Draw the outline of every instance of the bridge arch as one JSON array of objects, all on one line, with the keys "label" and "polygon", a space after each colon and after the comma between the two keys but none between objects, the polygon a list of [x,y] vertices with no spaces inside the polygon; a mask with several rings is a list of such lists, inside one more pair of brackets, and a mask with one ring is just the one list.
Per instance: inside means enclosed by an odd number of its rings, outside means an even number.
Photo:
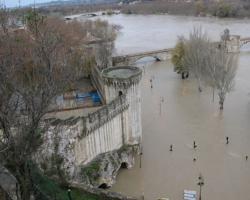
[{"label": "bridge arch", "polygon": [[146,59],[144,60],[149,59],[150,59],[150,58],[155,61],[157,62],[162,60],[163,59],[156,55],[154,56],[153,54],[152,56],[151,55],[147,56],[143,56],[136,58],[130,61],[134,63],[129,63],[132,64],[139,62],[141,62],[139,61]]},{"label": "bridge arch", "polygon": [[119,96],[122,96],[123,94],[124,93],[120,90],[118,93]]},{"label": "bridge arch", "polygon": [[249,44],[250,46],[250,38],[246,38],[248,39],[241,40],[240,47],[241,48],[245,46],[249,46],[250,48]]},{"label": "bridge arch", "polygon": [[122,162],[120,168],[121,169],[128,169],[129,168],[129,164],[126,162]]},{"label": "bridge arch", "polygon": [[150,51],[138,53],[127,55],[120,56],[116,56],[112,57],[112,62],[114,66],[119,65],[117,66],[127,65],[131,65],[135,64],[135,62],[143,58],[147,57],[151,57],[153,58],[157,61],[168,60],[166,59],[170,58],[171,52],[172,49],[164,49],[160,50]]},{"label": "bridge arch", "polygon": [[110,188],[110,185],[109,187],[107,183],[102,183],[97,187],[101,189],[106,189]]}]

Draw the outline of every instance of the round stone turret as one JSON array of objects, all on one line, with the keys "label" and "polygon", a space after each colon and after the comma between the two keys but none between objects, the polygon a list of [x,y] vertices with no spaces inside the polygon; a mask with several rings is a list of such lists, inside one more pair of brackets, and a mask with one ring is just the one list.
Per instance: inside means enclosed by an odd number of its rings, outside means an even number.
[{"label": "round stone turret", "polygon": [[115,99],[119,96],[124,95],[126,96],[126,100],[129,104],[128,115],[128,127],[130,128],[129,132],[131,133],[127,137],[129,144],[141,143],[141,135],[142,131],[141,124],[141,88],[140,83],[142,76],[142,71],[139,67],[125,66],[121,67],[111,67],[103,70],[102,75],[103,80],[104,84],[105,96],[106,103],[108,103]]},{"label": "round stone turret", "polygon": [[142,73],[141,69],[137,67],[128,66],[124,66],[122,67],[111,67],[103,70],[102,75],[104,83],[105,97],[106,103],[110,102],[119,96],[123,94],[130,96],[130,92],[132,92],[131,95],[135,95],[139,92],[140,88],[138,88],[141,79]]}]

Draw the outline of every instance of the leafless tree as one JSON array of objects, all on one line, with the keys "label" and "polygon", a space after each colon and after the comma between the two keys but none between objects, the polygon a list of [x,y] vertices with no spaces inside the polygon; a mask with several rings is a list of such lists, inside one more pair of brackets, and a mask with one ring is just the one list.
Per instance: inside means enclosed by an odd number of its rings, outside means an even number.
[{"label": "leafless tree", "polygon": [[98,44],[96,51],[96,57],[97,65],[98,63],[100,69],[104,69],[111,66],[113,47],[113,46],[112,42],[102,42]]},{"label": "leafless tree", "polygon": [[0,22],[1,26],[0,31],[0,139],[0,164],[6,167],[16,178],[20,184],[21,196],[21,200],[29,200],[32,194],[32,181],[30,173],[31,169],[32,155],[40,145],[42,141],[41,137],[46,128],[42,122],[43,117],[46,113],[53,98],[67,90],[68,87],[83,75],[83,66],[73,65],[75,57],[79,50],[83,51],[84,49],[81,45],[84,31],[81,30],[81,25],[66,23],[58,19],[47,18],[40,16],[35,12],[31,12],[26,19],[26,29],[10,29],[8,23],[8,12],[5,10],[0,10]]},{"label": "leafless tree", "polygon": [[116,38],[119,31],[120,27],[113,25],[108,24],[108,22],[106,21],[98,20],[94,22],[92,34],[96,37],[101,39],[97,46],[96,47],[96,57],[97,63],[99,66],[99,68],[103,69],[109,67],[111,64],[112,55],[114,48],[114,41]]},{"label": "leafless tree", "polygon": [[223,34],[221,36],[221,41],[219,45],[220,48],[225,50],[226,52],[227,50],[227,43],[230,39],[230,30],[229,29],[225,29],[223,32]]},{"label": "leafless tree", "polygon": [[205,75],[206,77],[206,81],[211,87],[216,88],[218,92],[219,100],[220,110],[223,110],[224,106],[224,103],[227,92],[228,93],[233,89],[235,76],[236,74],[238,63],[237,65],[238,58],[238,54],[232,53],[228,53],[223,49],[209,48],[211,49],[206,52],[207,53],[207,57],[205,67],[206,71]]},{"label": "leafless tree", "polygon": [[194,28],[194,30],[190,33],[189,38],[186,43],[185,47],[184,66],[192,73],[193,73],[198,83],[198,88],[201,93],[202,90],[201,84],[202,82],[202,78],[204,71],[204,65],[206,61],[207,57],[206,53],[207,49],[211,44],[207,36],[207,34],[203,32],[201,27],[199,28]]},{"label": "leafless tree", "polygon": [[230,30],[229,29],[225,29],[222,35],[221,34],[221,39],[222,41],[226,41],[230,39]]},{"label": "leafless tree", "polygon": [[[194,28],[193,32],[190,33],[190,36],[186,43],[185,47],[184,66],[188,68],[194,75],[197,80],[200,93],[201,91],[201,84],[202,82],[210,86],[218,91],[220,109],[223,110],[226,94],[232,90],[234,84],[234,80],[237,68],[238,54],[228,53],[226,48],[217,48],[216,45],[210,42],[207,36],[202,30],[201,28]],[[222,43],[230,37],[228,28],[226,29],[222,38]]]}]

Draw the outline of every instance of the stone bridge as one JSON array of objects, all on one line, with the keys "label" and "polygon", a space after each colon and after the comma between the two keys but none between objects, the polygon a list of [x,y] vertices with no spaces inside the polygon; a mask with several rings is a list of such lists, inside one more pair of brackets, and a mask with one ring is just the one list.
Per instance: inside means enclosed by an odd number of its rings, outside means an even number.
[{"label": "stone bridge", "polygon": [[[151,51],[138,53],[112,57],[112,62],[113,66],[133,65],[140,59],[146,57],[151,57],[155,58],[156,61],[160,61],[169,59],[171,58],[171,54],[172,48],[168,48],[170,49],[166,49]],[[241,47],[246,44],[249,43],[250,43],[250,37],[242,38],[238,35],[231,35],[229,41],[227,41],[227,46],[228,52],[239,52]]]},{"label": "stone bridge", "polygon": [[240,48],[244,45],[248,43],[250,43],[250,37],[241,38],[239,35],[230,35],[230,39],[226,41],[226,43],[227,51],[232,53],[233,52],[235,53],[240,52]]},{"label": "stone bridge", "polygon": [[240,41],[240,47],[241,47],[246,44],[249,43],[250,43],[250,37],[246,37],[248,38],[241,38]]},{"label": "stone bridge", "polygon": [[134,65],[136,61],[137,61],[142,58],[147,57],[153,57],[156,61],[160,61],[169,59],[171,56],[171,50],[173,49],[161,49],[163,50],[158,50],[145,52],[132,54],[127,55],[119,56],[112,57],[112,62],[113,66],[130,65]]}]

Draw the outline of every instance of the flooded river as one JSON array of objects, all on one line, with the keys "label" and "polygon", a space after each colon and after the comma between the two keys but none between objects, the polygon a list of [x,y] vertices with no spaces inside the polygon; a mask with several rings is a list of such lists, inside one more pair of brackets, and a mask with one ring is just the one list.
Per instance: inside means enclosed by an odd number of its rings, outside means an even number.
[{"label": "flooded river", "polygon": [[[197,184],[199,173],[203,175],[205,184],[202,188],[202,199],[211,200],[250,200],[250,159],[246,161],[245,156],[250,154],[250,45],[246,45],[240,56],[234,91],[227,95],[225,102],[225,108],[223,112],[219,112],[217,95],[213,103],[212,92],[210,88],[205,88],[202,93],[198,93],[197,84],[193,79],[181,80],[180,76],[173,72],[173,67],[170,61],[161,62],[141,63],[145,67],[142,83],[142,110],[143,144],[142,169],[139,165],[139,160],[134,168],[127,170],[121,170],[116,183],[111,190],[139,197],[143,195],[145,200],[154,200],[160,197],[167,197],[171,200],[183,200],[183,189],[200,191]],[[174,47],[178,35],[188,35],[194,25],[202,25],[212,40],[218,40],[224,29],[229,28],[232,34],[239,34],[243,36],[250,36],[250,20],[220,20],[212,18],[201,18],[166,16],[133,16],[118,15],[104,18],[111,22],[124,26],[116,42],[116,54],[123,54]],[[197,142],[197,149],[193,150],[193,141]],[[169,151],[170,144],[173,144],[173,152]],[[150,87],[150,79],[153,79],[153,88]],[[226,144],[226,137],[229,137],[229,144]]]}]

